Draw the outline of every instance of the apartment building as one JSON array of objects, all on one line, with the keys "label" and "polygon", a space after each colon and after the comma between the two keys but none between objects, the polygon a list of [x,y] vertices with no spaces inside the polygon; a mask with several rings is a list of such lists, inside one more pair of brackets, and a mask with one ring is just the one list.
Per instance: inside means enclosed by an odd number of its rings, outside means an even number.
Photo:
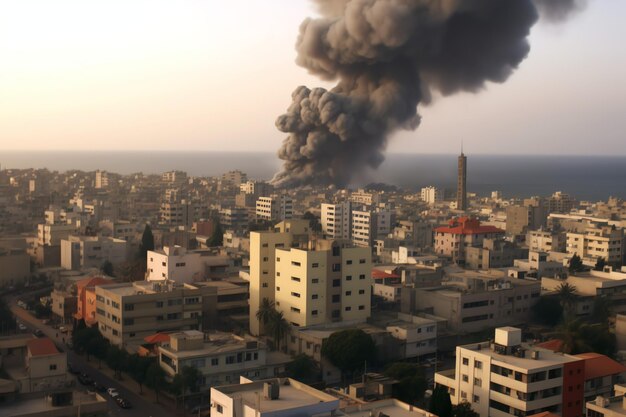
[{"label": "apartment building", "polygon": [[458,404],[464,401],[471,403],[473,409],[482,417],[527,417],[543,412],[549,412],[566,417],[579,417],[583,414],[584,398],[584,383],[585,361],[577,357],[554,352],[531,345],[522,342],[522,330],[511,327],[496,328],[494,341],[461,346],[456,347],[456,365],[454,369],[435,373],[435,383],[448,388],[452,404]]},{"label": "apartment building", "polygon": [[191,228],[193,224],[199,217],[199,207],[194,202],[184,199],[168,201],[163,201],[160,206],[160,211],[159,224],[167,227],[176,226],[183,226]]},{"label": "apartment building", "polygon": [[[509,278],[504,271],[468,271],[464,270],[452,271],[448,270],[441,286],[425,288],[412,288],[402,292],[403,302],[403,312],[412,313],[420,311],[447,319],[449,328],[454,331],[469,333],[481,331],[489,327],[527,323],[530,318],[530,313],[533,306],[538,300],[541,292],[541,285],[540,281]],[[411,302],[405,302],[404,297],[412,298]]]},{"label": "apartment building", "polygon": [[99,222],[99,226],[101,231],[102,236],[107,237],[111,237],[124,240],[130,242],[134,239],[136,231],[136,224],[131,223],[130,221],[122,220],[118,220],[114,221],[110,220],[104,220]]},{"label": "apartment building", "polygon": [[108,237],[88,236],[69,236],[68,238],[61,241],[61,267],[70,270],[79,270],[89,268],[100,268],[104,261],[109,261],[114,264],[120,263],[126,261],[127,251],[127,243],[125,240]]},{"label": "apartment building", "polygon": [[180,171],[169,171],[164,173],[163,173],[161,178],[162,182],[166,183],[174,188],[181,186],[188,182],[188,177],[186,172]]},{"label": "apartment building", "polygon": [[221,208],[219,211],[219,215],[220,223],[223,229],[227,230],[242,231],[247,229],[251,220],[249,214],[249,210],[244,207],[230,207],[228,208]]},{"label": "apartment building", "polygon": [[70,382],[70,377],[67,372],[67,354],[58,350],[53,341],[49,337],[31,339],[26,344],[26,349],[25,362],[26,374],[24,380],[21,381],[21,393],[38,392],[44,391],[56,388],[61,388]]},{"label": "apartment building", "polygon": [[540,279],[544,277],[560,277],[567,274],[567,269],[562,262],[553,261],[549,260],[549,255],[545,252],[531,250],[528,254],[528,259],[516,259],[514,262],[514,268],[525,273],[526,277],[532,277]]},{"label": "apartment building", "polygon": [[353,209],[352,212],[351,238],[354,245],[362,247],[372,247],[376,239],[386,237],[391,231],[392,225],[392,211],[383,208],[368,209],[364,207],[360,209]]},{"label": "apartment building", "polygon": [[420,194],[420,199],[424,202],[430,205],[436,204],[444,200],[444,192],[443,190],[433,186],[428,186],[430,187],[425,187],[421,189]]},{"label": "apartment building", "polygon": [[[324,242],[312,250],[292,249],[277,249],[275,255],[275,269],[276,273],[275,286],[275,305],[277,310],[282,311],[286,319],[294,326],[304,327],[326,323],[332,321],[365,321],[369,316],[371,308],[371,251],[367,248],[342,247],[338,242]],[[331,244],[327,249],[324,245]]]},{"label": "apartment building", "polygon": [[394,227],[393,231],[393,238],[407,245],[417,248],[429,248],[433,246],[433,226],[429,223],[422,221],[408,221],[404,220],[398,222],[398,226]]},{"label": "apartment building", "polygon": [[621,264],[624,259],[624,231],[623,229],[605,225],[594,225],[590,224],[583,232],[568,232],[566,235],[566,251],[569,256],[576,254],[582,258],[582,262],[593,267],[599,258],[603,258],[607,263],[614,264]]},{"label": "apartment building", "polygon": [[466,248],[471,247],[482,247],[484,239],[496,239],[504,237],[505,231],[493,226],[481,225],[478,219],[467,217],[453,218],[447,226],[439,227],[435,229],[435,250],[436,254],[450,257],[452,261],[461,265],[465,263],[466,255]]},{"label": "apartment building", "polygon": [[351,239],[351,223],[352,219],[351,202],[347,201],[342,203],[332,204],[325,203],[321,205],[321,225],[324,236],[330,239]]},{"label": "apartment building", "polygon": [[201,330],[203,325],[203,312],[209,309],[208,303],[213,299],[206,296],[211,292],[209,288],[187,284],[178,284],[172,281],[164,282],[156,282],[140,281],[140,282],[95,286],[96,304],[96,318],[100,332],[113,344],[119,346],[124,346],[130,343],[142,344],[144,337],[159,332],[190,330]]},{"label": "apartment building", "polygon": [[576,203],[574,199],[568,194],[560,191],[556,191],[552,196],[548,198],[547,204],[549,213],[569,213],[574,207]]},{"label": "apartment building", "polygon": [[100,285],[109,285],[115,283],[112,279],[101,277],[89,277],[76,282],[76,289],[74,318],[77,320],[83,320],[89,327],[97,322],[96,313],[96,303],[95,288]]},{"label": "apartment building", "polygon": [[180,246],[166,246],[162,249],[154,251],[148,251],[147,258],[147,268],[146,281],[175,281],[179,283],[192,283],[198,281],[202,281],[209,277],[214,276],[223,275],[229,271],[233,265],[233,261],[226,256],[220,255],[215,255],[211,250],[194,250],[190,251]]},{"label": "apartment building", "polygon": [[506,232],[510,235],[524,235],[530,230],[535,230],[546,225],[547,212],[543,206],[519,205],[511,205],[506,208]]},{"label": "apartment building", "polygon": [[52,314],[64,324],[71,323],[76,313],[77,305],[77,296],[63,290],[55,289],[50,293],[51,307]]},{"label": "apartment building", "polygon": [[599,396],[592,400],[586,402],[586,417],[622,417],[626,416],[626,385],[621,384],[617,384],[614,386],[615,396],[611,397]]},{"label": "apartment building", "polygon": [[201,391],[207,390],[211,387],[238,382],[240,377],[259,379],[271,378],[283,374],[285,370],[285,365],[292,360],[288,355],[278,352],[270,352],[266,345],[251,337],[242,337],[229,333],[204,333],[194,330],[169,333],[169,343],[163,343],[158,348],[158,358],[159,364],[170,378],[182,372],[184,367],[193,367],[198,369],[201,375],[200,384]]},{"label": "apartment building", "polygon": [[566,246],[566,233],[540,229],[538,230],[532,230],[528,232],[526,239],[526,243],[530,251],[547,252],[565,252]]},{"label": "apartment building", "polygon": [[77,230],[76,226],[71,224],[46,224],[38,224],[37,246],[51,246],[60,245],[62,239],[66,239]]},{"label": "apartment building", "polygon": [[105,171],[97,170],[95,174],[95,189],[105,189],[109,187],[109,176],[107,172]]},{"label": "apartment building", "polygon": [[260,181],[248,181],[240,184],[240,192],[257,196],[265,196],[270,195],[274,191],[274,187],[270,184],[266,182]]},{"label": "apartment building", "polygon": [[256,217],[261,220],[276,221],[281,221],[293,218],[293,203],[292,199],[284,195],[279,196],[275,195],[268,197],[261,197],[257,199],[256,206]]},{"label": "apartment building", "polygon": [[255,315],[263,300],[275,301],[276,275],[276,249],[296,247],[307,247],[309,238],[309,222],[305,220],[287,220],[278,224],[274,231],[250,232],[250,239],[250,331],[252,335],[260,335],[263,331],[262,327]]},{"label": "apartment building", "polygon": [[484,269],[510,267],[513,266],[516,259],[528,258],[528,249],[521,248],[514,244],[503,239],[484,239],[481,247],[469,247],[465,248],[466,253],[465,260],[465,267],[471,269]]},{"label": "apartment building", "polygon": [[238,188],[243,183],[247,182],[247,174],[239,170],[234,170],[223,174],[221,180],[222,182],[233,186]]},{"label": "apartment building", "polygon": [[367,192],[362,189],[358,189],[360,190],[350,193],[350,201],[358,205],[364,205],[368,206],[373,205],[378,205],[380,202],[380,194],[373,192]]}]

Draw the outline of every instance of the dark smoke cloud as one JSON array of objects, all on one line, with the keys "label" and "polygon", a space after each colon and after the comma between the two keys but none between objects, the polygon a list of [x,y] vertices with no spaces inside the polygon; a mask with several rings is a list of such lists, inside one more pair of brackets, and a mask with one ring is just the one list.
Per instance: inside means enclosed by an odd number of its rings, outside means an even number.
[{"label": "dark smoke cloud", "polygon": [[541,16],[551,21],[561,21],[569,17],[572,13],[582,9],[586,6],[587,0],[535,0],[535,3],[540,12]]},{"label": "dark smoke cloud", "polygon": [[337,81],[337,85],[332,89],[298,87],[292,94],[292,103],[285,114],[277,118],[276,125],[279,130],[288,134],[278,154],[285,164],[273,181],[278,186],[313,184],[346,186],[354,174],[368,167],[376,168],[383,162],[388,135],[399,129],[415,129],[419,125],[418,104],[429,102],[432,90],[448,95],[463,91],[476,92],[484,88],[486,82],[504,82],[529,53],[528,35],[539,16],[533,0],[316,0],[322,18],[304,20],[296,46],[298,54],[297,63],[322,79]]}]

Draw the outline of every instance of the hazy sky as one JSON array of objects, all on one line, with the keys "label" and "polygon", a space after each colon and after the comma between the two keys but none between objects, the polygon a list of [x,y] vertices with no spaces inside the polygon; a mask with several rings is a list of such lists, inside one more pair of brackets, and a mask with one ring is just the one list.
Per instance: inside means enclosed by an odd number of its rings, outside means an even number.
[{"label": "hazy sky", "polygon": [[[292,90],[299,85],[330,87],[295,65],[294,45],[301,20],[316,13],[308,0],[10,0],[0,1],[0,151],[29,149],[126,150],[277,150],[284,136],[274,128],[274,120],[288,107]],[[587,10],[561,25],[541,24],[535,27],[531,39],[532,48],[529,58],[505,85],[491,85],[479,95],[468,94],[437,100],[429,107],[419,109],[424,119],[417,132],[403,132],[390,140],[390,152],[439,153],[457,152],[462,138],[469,153],[525,153],[626,154],[626,31],[623,20],[626,15],[626,0],[591,0]]]}]

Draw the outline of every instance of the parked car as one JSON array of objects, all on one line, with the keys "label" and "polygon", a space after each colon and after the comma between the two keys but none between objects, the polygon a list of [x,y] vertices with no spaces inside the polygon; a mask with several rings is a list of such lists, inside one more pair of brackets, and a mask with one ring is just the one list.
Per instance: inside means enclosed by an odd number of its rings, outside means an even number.
[{"label": "parked car", "polygon": [[42,330],[38,329],[36,329],[33,333],[33,335],[39,338],[43,337],[45,336]]},{"label": "parked car", "polygon": [[112,398],[115,398],[119,396],[120,395],[118,391],[114,388],[109,388],[108,387],[107,392]]},{"label": "parked car", "polygon": [[70,374],[79,375],[80,373],[81,372],[70,363],[68,363],[67,366],[68,372],[72,373]]},{"label": "parked car", "polygon": [[68,328],[64,326],[61,326],[57,329],[62,333],[66,333],[68,332]]},{"label": "parked car", "polygon": [[96,382],[94,382],[93,385],[93,389],[97,392],[102,393],[106,391],[107,391],[105,387],[101,385]]},{"label": "parked car", "polygon": [[127,400],[121,397],[121,396],[117,396],[119,397],[115,398],[116,402],[120,408],[127,409],[132,408],[132,404]]},{"label": "parked car", "polygon": [[27,329],[27,327],[22,323],[18,323],[18,329],[21,331],[26,331]]},{"label": "parked car", "polygon": [[78,376],[78,378],[79,382],[84,385],[93,385],[94,381],[93,380],[88,374],[83,373]]}]

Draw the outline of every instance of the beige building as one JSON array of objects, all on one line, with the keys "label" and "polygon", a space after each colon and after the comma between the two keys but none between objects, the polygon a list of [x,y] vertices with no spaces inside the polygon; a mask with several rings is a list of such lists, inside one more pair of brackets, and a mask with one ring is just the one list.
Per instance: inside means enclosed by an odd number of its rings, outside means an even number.
[{"label": "beige building", "polygon": [[281,221],[293,218],[293,203],[292,199],[284,195],[279,196],[275,195],[270,197],[261,197],[257,199],[256,206],[256,217],[261,220],[276,221]]},{"label": "beige building", "polygon": [[38,233],[37,246],[51,246],[60,245],[62,239],[67,239],[72,234],[76,232],[76,226],[69,224],[38,224]]},{"label": "beige building", "polygon": [[547,252],[565,252],[566,244],[566,234],[562,232],[558,232],[539,229],[540,230],[532,230],[527,233],[526,243],[530,251]]},{"label": "beige building", "polygon": [[242,337],[229,333],[203,333],[199,331],[189,330],[169,334],[169,343],[161,344],[158,349],[158,360],[160,365],[171,379],[185,367],[196,367],[201,373],[200,390],[208,390],[210,387],[238,382],[240,377],[259,379],[269,378],[283,374],[285,370],[285,365],[292,360],[288,355],[278,352],[270,352],[264,344],[251,337]]},{"label": "beige building", "polygon": [[365,321],[369,316],[371,308],[371,251],[367,248],[358,248],[342,247],[335,243],[328,249],[317,248],[313,250],[291,249],[276,249],[275,303],[277,311],[282,311],[285,317],[292,325],[303,327],[335,321]]},{"label": "beige building", "polygon": [[525,234],[530,230],[538,229],[546,224],[547,213],[543,206],[517,205],[511,205],[506,208],[506,232],[510,235],[521,235]]},{"label": "beige building", "polygon": [[599,258],[603,258],[607,263],[614,264],[621,264],[624,257],[624,233],[623,229],[610,226],[593,225],[589,225],[583,233],[568,232],[566,250],[569,256],[576,254],[581,257],[584,263],[593,266]]},{"label": "beige building", "polygon": [[154,282],[142,281],[140,282],[95,286],[96,300],[96,318],[100,332],[114,345],[123,346],[130,344],[141,344],[144,337],[160,332],[187,330],[201,330],[203,323],[203,311],[210,309],[205,304],[215,299],[207,296],[212,290],[207,287],[199,287],[188,284],[178,284],[172,281],[164,282]]},{"label": "beige building", "polygon": [[408,289],[402,293],[403,305],[406,297],[414,297],[411,305],[403,306],[403,312],[415,312],[420,311],[444,318],[448,321],[448,327],[454,331],[468,333],[481,331],[489,327],[527,323],[530,317],[531,308],[539,298],[541,290],[541,283],[537,281],[512,278],[507,277],[503,271],[494,270],[490,271],[478,271],[455,270],[447,272],[441,286],[426,288]]},{"label": "beige building", "polygon": [[21,393],[47,390],[53,387],[59,388],[64,386],[70,379],[67,373],[67,354],[58,350],[51,339],[46,337],[29,340],[26,344],[25,366],[27,374],[27,381],[21,381]]},{"label": "beige building", "polygon": [[433,205],[440,202],[444,200],[444,194],[443,190],[433,186],[428,186],[430,187],[425,187],[421,189],[420,193],[420,197],[422,201],[430,205]]},{"label": "beige building", "polygon": [[127,243],[125,240],[108,237],[88,236],[69,236],[68,238],[61,241],[61,267],[70,270],[77,270],[89,268],[100,268],[104,261],[109,261],[114,264],[125,262],[127,254]]},{"label": "beige building", "polygon": [[456,347],[456,364],[454,369],[435,373],[435,384],[447,387],[453,404],[458,404],[466,400],[481,417],[500,417],[529,416],[546,411],[565,417],[577,417],[582,415],[584,392],[584,360],[523,343],[521,328],[504,327],[495,329],[494,341]]},{"label": "beige building", "polygon": [[309,235],[309,222],[305,220],[289,220],[279,223],[274,231],[252,232],[250,234],[250,310],[250,333],[257,336],[262,333],[259,322],[255,317],[263,299],[275,302],[276,272],[275,265],[276,249],[296,247],[307,247]]},{"label": "beige building", "polygon": [[347,202],[332,204],[325,203],[321,205],[321,218],[320,222],[324,236],[331,239],[345,239],[347,240],[351,238],[351,221],[352,217],[351,208],[351,202]]},{"label": "beige building", "polygon": [[384,208],[368,209],[364,207],[360,209],[352,209],[351,238],[354,245],[362,247],[373,247],[375,239],[383,238],[390,234],[392,226],[392,212]]},{"label": "beige building", "polygon": [[466,217],[452,219],[447,226],[435,228],[435,248],[436,254],[451,257],[454,263],[465,264],[466,248],[471,247],[482,247],[484,239],[495,239],[504,237],[505,232],[495,227],[481,225],[478,219]]}]

